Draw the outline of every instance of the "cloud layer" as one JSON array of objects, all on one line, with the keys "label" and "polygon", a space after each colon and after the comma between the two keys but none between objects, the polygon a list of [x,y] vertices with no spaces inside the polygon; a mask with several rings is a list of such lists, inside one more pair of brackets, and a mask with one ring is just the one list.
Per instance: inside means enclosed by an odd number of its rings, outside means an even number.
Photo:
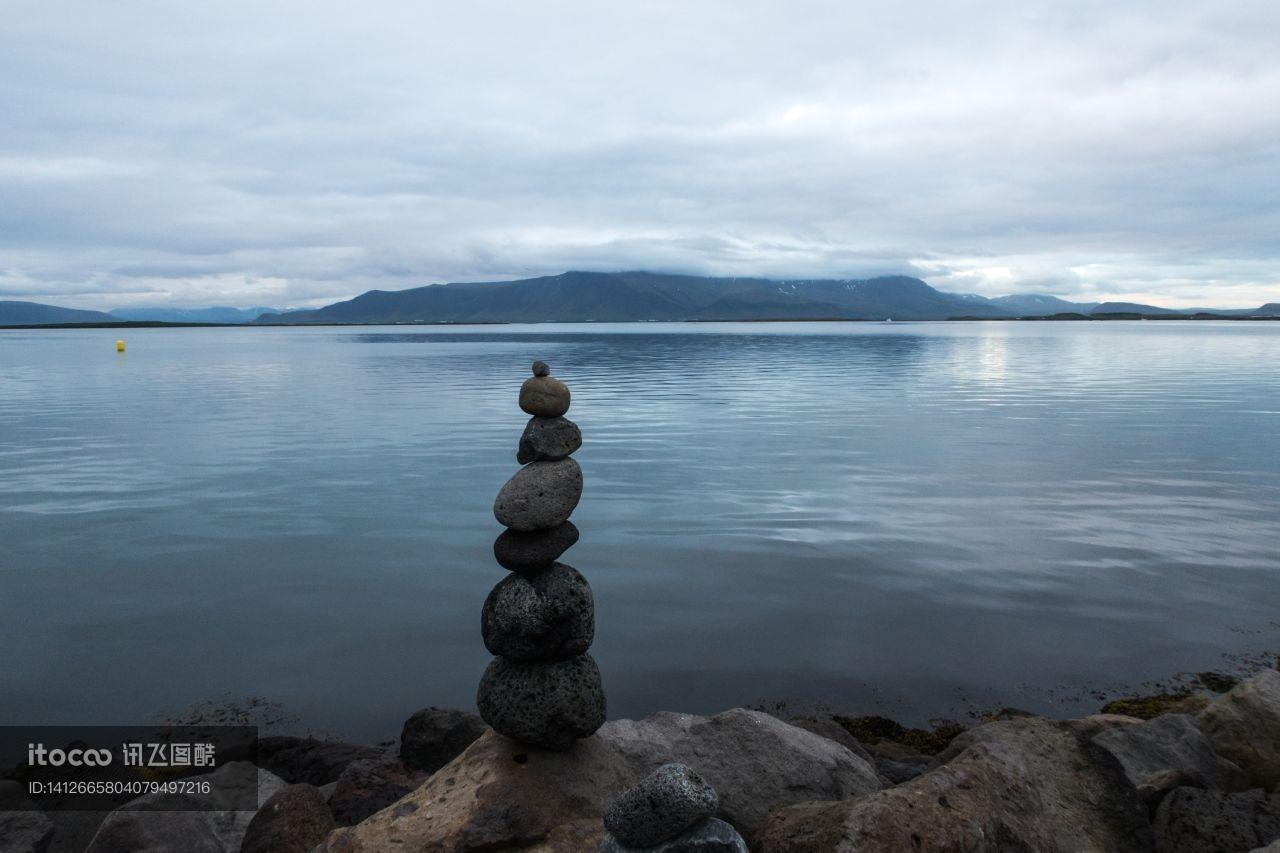
[{"label": "cloud layer", "polygon": [[374,288],[397,289],[438,281],[498,279],[587,268],[778,276],[849,276],[908,271],[946,289],[988,294],[1041,290],[1080,300],[1127,299],[1179,306],[1252,306],[1280,299],[1280,29],[1280,6],[1270,0],[1114,2],[708,3],[647,2],[299,3],[54,3],[8,2],[0,35],[0,296],[99,309],[131,305],[317,305]]}]

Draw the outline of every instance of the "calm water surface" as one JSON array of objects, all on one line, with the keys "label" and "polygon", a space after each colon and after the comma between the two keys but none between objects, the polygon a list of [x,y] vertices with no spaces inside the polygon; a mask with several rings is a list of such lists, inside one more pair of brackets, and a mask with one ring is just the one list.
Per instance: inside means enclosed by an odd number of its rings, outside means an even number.
[{"label": "calm water surface", "polygon": [[479,637],[479,606],[503,571],[492,561],[492,498],[510,473],[523,420],[515,396],[533,358],[545,358],[572,387],[587,489],[575,517],[584,538],[567,556],[596,589],[599,660],[614,717],[670,708],[703,712],[781,698],[916,720],[974,706],[1010,705],[1065,714],[1097,708],[1094,692],[1186,670],[1216,669],[1280,643],[1280,323],[1126,323],[744,324],[129,330],[127,355],[113,352],[117,330],[0,332],[0,722],[137,722],[219,695],[268,697],[307,724],[364,738],[385,735],[421,705],[470,705],[487,657]]}]

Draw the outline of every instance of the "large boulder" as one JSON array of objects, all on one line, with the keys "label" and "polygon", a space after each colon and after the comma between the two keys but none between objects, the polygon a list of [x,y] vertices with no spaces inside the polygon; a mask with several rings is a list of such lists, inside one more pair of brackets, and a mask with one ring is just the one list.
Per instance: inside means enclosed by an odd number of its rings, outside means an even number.
[{"label": "large boulder", "polygon": [[[246,762],[230,762],[211,774],[189,777],[192,782],[210,781],[212,794],[206,795],[165,795],[149,794],[131,801],[107,815],[84,853],[234,853],[239,850],[246,832],[257,810],[234,810],[234,806],[245,801],[244,787],[256,785],[258,809],[285,785],[283,780]],[[228,808],[208,810],[210,804]],[[166,810],[144,810],[163,806]]]},{"label": "large boulder", "polygon": [[417,853],[454,853],[469,850],[499,850],[520,848],[531,853],[574,853],[598,849],[604,837],[602,817],[611,799],[637,779],[627,762],[598,737],[586,738],[564,752],[532,750],[490,731],[406,797],[356,826],[336,830],[321,849],[327,853],[382,853],[387,850],[411,850]]},{"label": "large boulder", "polygon": [[1180,786],[1220,789],[1224,788],[1224,774],[1221,760],[1215,753],[1208,739],[1189,715],[1169,714],[1135,725],[1120,726],[1104,731],[1093,738],[1093,742],[1115,756],[1132,782],[1148,805],[1154,806],[1168,791]]},{"label": "large boulder", "polygon": [[820,853],[864,851],[912,851],[916,853],[950,853],[954,851],[1017,851],[1027,853],[1149,853],[1155,848],[1145,809],[1117,761],[1110,754],[1080,738],[1066,726],[1041,718],[1019,718],[992,723],[962,734],[939,756],[946,764],[896,787],[836,803],[812,803],[783,808],[771,815],[759,839],[758,849],[767,853]]},{"label": "large boulder", "polygon": [[874,764],[874,759],[870,752],[843,726],[837,722],[830,716],[800,716],[788,718],[787,722],[794,726],[801,728],[834,741],[844,746],[864,760]]},{"label": "large boulder", "polygon": [[1239,794],[1185,787],[1175,789],[1160,804],[1153,822],[1159,853],[1245,853],[1280,838],[1280,795],[1267,796],[1260,788]]},{"label": "large boulder", "polygon": [[1273,790],[1280,784],[1280,671],[1269,669],[1240,683],[1228,692],[1216,698],[1199,714],[1199,723],[1217,753],[1241,768],[1243,787],[1261,787]]},{"label": "large boulder", "polygon": [[840,744],[757,711],[735,709],[710,717],[664,712],[637,721],[621,720],[608,722],[599,732],[601,739],[620,753],[638,777],[669,762],[686,764],[708,781],[720,797],[719,816],[733,824],[750,840],[760,829],[770,811],[781,806],[816,800],[838,800],[879,790],[882,785],[871,765]]},{"label": "large boulder", "polygon": [[335,781],[349,764],[357,760],[379,758],[384,751],[375,747],[293,736],[270,736],[259,739],[256,756],[257,765],[291,784],[300,783],[322,786]]},{"label": "large boulder", "polygon": [[336,826],[324,796],[317,787],[306,784],[294,784],[282,789],[268,799],[250,822],[240,848],[240,853],[309,853],[318,844],[322,842]]},{"label": "large boulder", "polygon": [[408,770],[433,773],[455,758],[484,733],[486,726],[477,714],[464,710],[429,707],[415,712],[405,723],[402,729],[399,751],[400,760]]}]

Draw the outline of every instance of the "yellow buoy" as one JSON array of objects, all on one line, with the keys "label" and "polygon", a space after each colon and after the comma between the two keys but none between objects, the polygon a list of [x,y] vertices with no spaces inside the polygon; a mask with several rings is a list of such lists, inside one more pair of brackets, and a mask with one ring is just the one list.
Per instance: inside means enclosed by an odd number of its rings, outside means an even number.
[{"label": "yellow buoy", "polygon": [[116,343],[116,351],[120,353],[125,353],[125,342],[122,340],[118,340]]}]

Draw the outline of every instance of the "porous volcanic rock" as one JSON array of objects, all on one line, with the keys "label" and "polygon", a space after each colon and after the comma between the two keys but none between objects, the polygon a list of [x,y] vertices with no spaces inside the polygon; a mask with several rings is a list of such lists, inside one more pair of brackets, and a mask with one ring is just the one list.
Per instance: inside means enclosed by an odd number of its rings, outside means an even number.
[{"label": "porous volcanic rock", "polygon": [[552,750],[569,749],[576,739],[587,737],[599,729],[605,719],[605,697],[598,667],[590,655],[584,654],[564,661],[548,663],[517,663],[498,656],[490,664],[483,676],[478,690],[477,703],[482,718],[497,732],[526,744]]},{"label": "porous volcanic rock", "polygon": [[664,764],[642,779],[634,786],[618,795],[605,813],[604,826],[618,842],[631,847],[651,847],[674,838],[705,819],[714,815],[718,807],[718,798],[715,791],[708,782],[684,764]]},{"label": "porous volcanic rock", "polygon": [[491,653],[518,662],[551,661],[564,660],[588,651],[594,637],[594,604],[591,589],[584,577],[569,565],[556,563],[536,573],[510,575],[494,587],[484,604],[482,611],[482,635],[486,647]]}]

